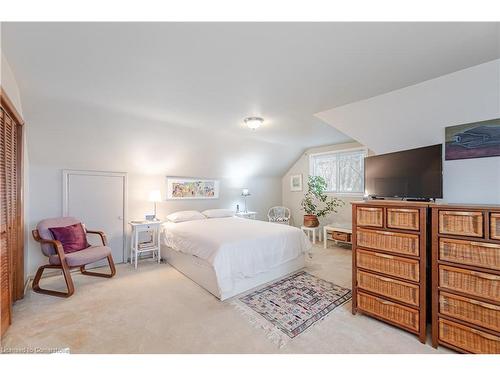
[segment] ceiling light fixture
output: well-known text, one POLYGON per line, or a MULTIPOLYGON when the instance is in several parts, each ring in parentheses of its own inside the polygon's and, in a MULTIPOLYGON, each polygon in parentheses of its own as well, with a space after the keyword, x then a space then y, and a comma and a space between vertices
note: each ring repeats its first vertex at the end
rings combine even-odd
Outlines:
POLYGON ((257 129, 258 128, 263 124, 264 120, 263 118, 259 117, 248 117, 244 119, 244 121, 247 127, 253 130, 257 129))

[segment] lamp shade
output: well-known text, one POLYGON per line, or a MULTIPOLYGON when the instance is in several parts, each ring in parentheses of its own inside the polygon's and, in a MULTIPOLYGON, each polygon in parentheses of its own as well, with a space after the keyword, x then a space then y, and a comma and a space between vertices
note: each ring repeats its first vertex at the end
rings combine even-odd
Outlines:
POLYGON ((250 189, 244 188, 246 189, 242 189, 242 194, 240 195, 244 196, 248 196, 250 195, 249 190, 250 189))
POLYGON ((161 194, 160 190, 154 190, 149 193, 149 201, 154 202, 161 202, 162 200, 161 194))

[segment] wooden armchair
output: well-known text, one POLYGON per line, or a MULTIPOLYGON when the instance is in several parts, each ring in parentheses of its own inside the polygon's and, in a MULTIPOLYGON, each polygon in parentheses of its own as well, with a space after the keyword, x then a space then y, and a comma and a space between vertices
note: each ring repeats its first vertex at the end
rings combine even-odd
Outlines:
POLYGON ((49 264, 44 265, 39 267, 33 281, 32 287, 35 292, 60 297, 70 297, 74 292, 74 286, 70 271, 72 268, 80 268, 80 272, 84 275, 111 278, 116 274, 116 270, 110 249, 107 245, 107 241, 104 232, 92 230, 86 230, 86 234, 95 234, 100 236, 102 242, 102 246, 91 246, 85 249, 66 254, 60 241, 54 240, 49 228, 60 227, 76 224, 82 221, 71 217, 61 217, 63 218, 48 219, 42 220, 32 232, 34 239, 41 244, 41 249, 45 256, 49 257, 49 264), (39 286, 40 280, 45 269, 61 269, 64 276, 67 287, 67 292, 44 289, 39 286), (85 266, 103 259, 107 259, 110 267, 110 273, 104 273, 86 271, 85 266))

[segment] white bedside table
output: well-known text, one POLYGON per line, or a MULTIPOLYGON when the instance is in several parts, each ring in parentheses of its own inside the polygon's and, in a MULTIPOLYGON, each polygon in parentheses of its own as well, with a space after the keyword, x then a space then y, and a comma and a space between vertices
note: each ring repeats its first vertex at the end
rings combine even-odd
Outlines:
POLYGON ((316 244, 316 233, 318 236, 320 242, 322 240, 321 231, 319 227, 311 227, 301 226, 301 230, 305 232, 309 239, 312 235, 312 243, 315 244, 316 244))
POLYGON ((153 252, 153 260, 156 256, 158 264, 161 260, 160 239, 160 233, 162 221, 149 221, 133 222, 129 222, 132 228, 130 263, 137 269, 138 256, 143 253, 153 252), (149 242, 139 243, 139 234, 142 232, 147 232, 151 234, 151 241, 149 242))
POLYGON ((257 212, 247 211, 249 212, 237 212, 235 215, 235 216, 244 218, 251 219, 255 220, 256 218, 257 212))
POLYGON ((335 243, 341 242, 345 243, 352 244, 352 229, 344 227, 337 227, 330 225, 326 225, 328 226, 324 226, 323 231, 324 248, 327 249, 327 241, 330 240, 337 242, 335 243))

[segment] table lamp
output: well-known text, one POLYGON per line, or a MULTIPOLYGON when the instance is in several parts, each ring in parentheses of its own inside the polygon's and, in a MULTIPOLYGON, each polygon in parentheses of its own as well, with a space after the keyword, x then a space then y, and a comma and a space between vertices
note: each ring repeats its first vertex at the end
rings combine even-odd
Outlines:
POLYGON ((242 190, 242 194, 240 194, 244 197, 244 201, 245 207, 244 211, 245 213, 249 212, 247 210, 247 203, 246 198, 252 194, 249 193, 249 189, 245 188, 242 190))
POLYGON ((161 202, 162 200, 161 194, 160 190, 154 190, 149 193, 149 200, 150 202, 154 202, 154 217, 156 221, 157 219, 156 217, 157 213, 157 202, 161 202))

